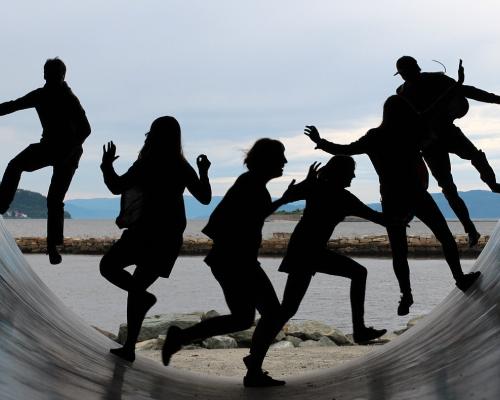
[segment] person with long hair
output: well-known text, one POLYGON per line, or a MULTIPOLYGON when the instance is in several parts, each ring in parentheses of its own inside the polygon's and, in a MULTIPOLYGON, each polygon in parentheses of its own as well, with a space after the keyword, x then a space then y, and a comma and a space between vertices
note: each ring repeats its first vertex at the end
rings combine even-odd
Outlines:
MULTIPOLYGON (((256 355, 255 359, 262 360, 269 346, 262 334, 268 331, 279 315, 280 303, 271 282, 258 261, 258 253, 262 239, 262 230, 265 219, 282 205, 293 200, 295 185, 294 180, 281 198, 273 201, 266 187, 269 181, 282 175, 286 161, 283 144, 279 141, 267 138, 263 138, 256 141, 246 155, 244 162, 248 171, 239 176, 212 213, 203 232, 213 240, 213 245, 205 260, 222 289, 231 314, 207 319, 191 327, 184 329, 174 326, 169 328, 162 352, 163 365, 168 365, 172 356, 185 344, 217 335, 221 335, 250 328, 254 322, 256 310, 260 313, 261 317, 253 335, 250 355, 256 355)), ((284 381, 273 379, 261 369, 262 364, 250 362, 253 358, 249 356, 244 359, 247 369, 243 385, 252 387, 284 385, 284 381)))
MULTIPOLYGON (((421 173, 423 162, 421 152, 424 143, 428 138, 427 120, 429 120, 451 92, 449 91, 430 109, 424 114, 418 114, 404 98, 398 95, 390 96, 384 104, 382 123, 377 128, 371 129, 362 137, 353 143, 344 145, 331 142, 321 138, 317 129, 313 126, 307 126, 304 133, 315 143, 317 148, 334 155, 344 155, 367 154, 371 161, 379 177, 382 209, 387 220, 401 222, 387 224, 387 230, 392 252, 394 270, 401 292, 401 299, 397 311, 398 315, 407 315, 413 302, 408 261, 408 249, 406 237, 406 224, 416 216, 429 227, 442 246, 445 258, 459 289, 465 292, 479 276, 479 272, 464 274, 462 270, 457 245, 442 213, 422 182, 421 173)), ((463 70, 460 65, 458 86, 463 82, 463 70)))
POLYGON ((211 200, 211 190, 208 174, 210 162, 204 154, 197 156, 198 175, 183 155, 181 140, 181 129, 176 119, 170 116, 162 116, 153 122, 137 159, 127 172, 120 176, 114 170, 113 163, 117 158, 115 144, 111 142, 104 146, 101 168, 106 185, 112 193, 122 195, 122 209, 117 221, 121 227, 126 227, 121 237, 101 259, 100 268, 101 275, 116 286, 128 292, 127 305, 127 321, 128 325, 127 338, 123 347, 109 350, 114 354, 131 362, 135 360, 135 346, 145 315, 156 302, 156 297, 146 290, 160 277, 168 278, 181 249, 186 221, 183 193, 186 188, 201 204, 209 204, 211 200), (137 266, 133 273, 129 273, 125 268, 131 265, 137 266))

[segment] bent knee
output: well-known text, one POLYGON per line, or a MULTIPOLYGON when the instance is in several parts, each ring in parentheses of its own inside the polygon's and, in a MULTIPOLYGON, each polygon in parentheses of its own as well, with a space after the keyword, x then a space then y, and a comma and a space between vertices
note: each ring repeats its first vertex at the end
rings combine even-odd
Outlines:
POLYGON ((106 278, 110 275, 111 267, 112 264, 109 261, 108 257, 105 255, 104 255, 101 260, 99 264, 99 270, 101 275, 106 278))
POLYGON ((366 280, 367 278, 368 271, 367 270, 365 267, 360 265, 357 269, 355 273, 355 278, 360 279, 366 280))
POLYGON ((294 316, 295 316, 299 309, 299 305, 283 304, 280 313, 282 321, 285 322, 289 320, 294 316))

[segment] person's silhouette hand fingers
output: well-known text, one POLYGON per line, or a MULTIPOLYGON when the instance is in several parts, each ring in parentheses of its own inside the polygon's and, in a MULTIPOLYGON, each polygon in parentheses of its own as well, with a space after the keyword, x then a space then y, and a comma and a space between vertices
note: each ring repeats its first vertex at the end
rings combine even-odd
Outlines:
POLYGON ((116 147, 112 141, 111 141, 106 144, 108 145, 103 145, 103 151, 102 162, 105 163, 113 163, 120 156, 116 156, 116 147))
POLYGON ((458 82, 459 84, 463 84, 464 80, 465 80, 465 76, 463 64, 462 59, 459 60, 458 77, 458 82))
POLYGON ((321 139, 318 131, 316 127, 314 126, 306 126, 304 130, 304 134, 309 137, 312 141, 316 143, 320 141, 321 139))
POLYGON ((296 181, 297 180, 293 179, 290 184, 289 184, 287 189, 290 189, 294 187, 296 182, 296 181))
POLYGON ((307 180, 318 177, 317 176, 318 171, 320 164, 321 166, 321 162, 314 161, 313 164, 310 165, 307 176, 306 175, 306 180, 307 180))

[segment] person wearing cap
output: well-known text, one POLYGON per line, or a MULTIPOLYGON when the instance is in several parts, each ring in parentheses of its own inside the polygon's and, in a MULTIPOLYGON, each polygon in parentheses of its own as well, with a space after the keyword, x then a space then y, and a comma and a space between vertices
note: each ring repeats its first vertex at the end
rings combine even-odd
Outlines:
POLYGON ((44 86, 33 91, 18 99, 0 104, 0 116, 30 108, 35 108, 39 117, 43 130, 40 142, 31 144, 8 163, 0 187, 0 215, 7 212, 14 198, 21 176, 22 172, 27 171, 31 172, 49 166, 53 166, 53 172, 47 196, 47 251, 51 264, 59 264, 62 260, 56 246, 63 244, 64 208, 64 198, 77 168, 83 151, 82 145, 84 141, 92 131, 84 110, 79 101, 65 81, 66 67, 63 61, 58 58, 48 59, 44 65, 44 78, 46 82, 44 86))
MULTIPOLYGON (((423 148, 423 156, 433 175, 436 179, 451 207, 461 222, 469 237, 469 244, 472 248, 477 243, 480 235, 470 218, 467 207, 459 195, 452 175, 449 153, 453 153, 463 159, 470 160, 472 164, 478 171, 482 180, 486 183, 493 192, 500 193, 500 185, 496 180, 495 174, 486 157, 485 153, 475 146, 454 123, 455 119, 463 117, 468 111, 469 107, 468 98, 482 102, 500 104, 500 96, 482 90, 469 85, 461 85, 456 91, 454 96, 450 96, 445 106, 440 108, 440 112, 429 122, 431 139, 423 148)), ((402 56, 396 62, 397 72, 393 75, 400 75, 405 82, 396 89, 397 94, 403 97, 419 112, 425 112, 445 92, 456 84, 455 80, 440 72, 422 72, 416 60, 410 56, 402 56)))

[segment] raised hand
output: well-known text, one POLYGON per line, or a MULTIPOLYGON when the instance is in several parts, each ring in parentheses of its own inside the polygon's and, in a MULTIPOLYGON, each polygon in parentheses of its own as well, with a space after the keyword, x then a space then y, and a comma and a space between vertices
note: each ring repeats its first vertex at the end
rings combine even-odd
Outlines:
POLYGON ((198 156, 196 160, 197 166, 200 173, 201 174, 207 174, 209 169, 211 165, 211 163, 207 157, 206 155, 202 154, 198 156))
POLYGON ((311 164, 309 168, 308 173, 305 179, 306 181, 315 180, 317 177, 319 168, 321 164, 321 162, 316 162, 316 161, 311 164))
POLYGON ((310 138, 313 142, 317 144, 321 139, 320 135, 316 127, 314 126, 306 126, 304 132, 304 134, 310 138))
POLYGON ((294 179, 293 179, 281 197, 284 202, 289 202, 294 201, 295 194, 295 190, 297 186, 296 184, 296 180, 294 179))
POLYGON ((463 84, 465 78, 464 69, 462 64, 462 60, 461 58, 459 62, 458 75, 458 84, 463 84))
POLYGON ((103 164, 108 165, 112 165, 112 164, 119 156, 116 155, 116 147, 113 142, 114 141, 111 141, 106 144, 108 145, 103 145, 102 165, 103 164))

